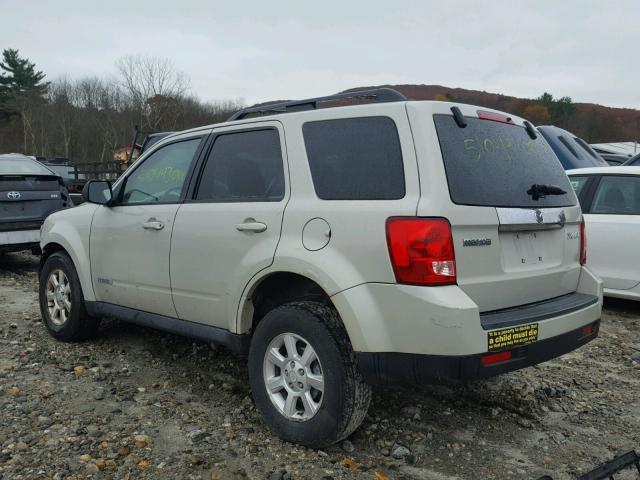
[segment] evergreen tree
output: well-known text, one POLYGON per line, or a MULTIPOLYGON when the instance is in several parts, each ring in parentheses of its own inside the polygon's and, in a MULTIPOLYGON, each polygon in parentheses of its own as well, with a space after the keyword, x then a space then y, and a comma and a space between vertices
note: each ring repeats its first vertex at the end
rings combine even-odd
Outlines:
POLYGON ((45 75, 42 71, 36 71, 35 64, 20 56, 17 49, 5 49, 2 53, 2 61, 0 61, 0 102, 0 122, 8 120, 11 116, 22 113, 25 103, 35 100, 41 100, 47 92, 49 86, 49 82, 43 82, 45 75))
POLYGON ((552 124, 563 127, 566 127, 569 119, 576 109, 570 97, 566 96, 557 99, 551 94, 546 92, 536 99, 542 106, 546 107, 550 114, 552 124))

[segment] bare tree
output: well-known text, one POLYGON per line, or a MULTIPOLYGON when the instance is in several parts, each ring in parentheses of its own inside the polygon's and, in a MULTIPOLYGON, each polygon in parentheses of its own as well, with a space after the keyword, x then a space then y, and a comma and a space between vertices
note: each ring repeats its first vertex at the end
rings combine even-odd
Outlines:
POLYGON ((186 77, 174 68, 170 61, 150 57, 127 57, 118 62, 118 76, 73 78, 64 76, 55 80, 43 99, 27 99, 16 108, 17 114, 0 127, 0 150, 17 151, 47 156, 64 156, 76 163, 112 161, 114 151, 130 142, 134 125, 139 125, 146 131, 176 131, 223 121, 233 111, 242 107, 241 101, 205 102, 190 94, 186 77))
POLYGON ((160 128, 167 115, 171 115, 175 110, 176 101, 184 96, 189 89, 189 81, 184 73, 176 69, 175 65, 170 60, 151 56, 134 55, 121 58, 116 62, 121 84, 132 108, 136 109, 140 114, 140 123, 143 127, 154 130, 160 128))
POLYGON ((51 111, 53 119, 59 127, 62 136, 63 152, 65 158, 69 158, 71 141, 76 117, 78 109, 77 93, 78 94, 77 82, 72 81, 68 76, 63 76, 54 81, 50 86, 48 96, 51 111))

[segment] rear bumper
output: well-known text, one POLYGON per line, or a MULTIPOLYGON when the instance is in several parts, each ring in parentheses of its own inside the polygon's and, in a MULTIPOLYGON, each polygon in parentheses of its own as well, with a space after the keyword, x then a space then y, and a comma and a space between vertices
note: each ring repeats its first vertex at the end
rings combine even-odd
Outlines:
POLYGON ((534 365, 557 357, 579 348, 597 337, 600 321, 592 322, 592 331, 588 334, 581 333, 582 327, 557 336, 511 350, 513 357, 505 362, 483 366, 482 357, 487 354, 478 354, 459 356, 428 355, 397 353, 371 353, 357 352, 356 356, 360 370, 368 383, 375 384, 448 384, 465 383, 494 376, 534 365))
POLYGON ((30 230, 21 230, 0 232, 0 249, 4 247, 15 247, 22 246, 29 247, 38 245, 40 240, 40 229, 32 229, 30 230))
POLYGON ((599 320, 601 316, 602 300, 602 282, 587 268, 582 267, 576 295, 558 297, 547 302, 524 305, 520 308, 482 314, 469 296, 459 286, 426 287, 391 284, 362 284, 334 295, 331 298, 343 321, 355 352, 413 354, 435 356, 464 356, 487 353, 491 333, 513 325, 524 325, 537 324, 537 341, 554 338, 599 320))

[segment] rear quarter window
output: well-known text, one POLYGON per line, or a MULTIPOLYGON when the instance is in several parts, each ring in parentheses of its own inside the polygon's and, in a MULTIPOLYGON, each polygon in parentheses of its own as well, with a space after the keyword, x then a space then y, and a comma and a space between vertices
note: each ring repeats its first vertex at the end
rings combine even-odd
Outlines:
POLYGON ((587 182, 589 178, 588 176, 571 176, 570 179, 570 183, 575 192, 576 195, 579 196, 587 182))
POLYGON ((303 134, 308 159, 315 190, 319 198, 326 200, 390 200, 403 198, 405 194, 404 171, 400 143, 395 123, 389 117, 363 117, 309 122, 303 125, 303 134))
POLYGON ((479 206, 512 207, 530 207, 535 208, 569 206, 578 204, 576 197, 561 164, 544 139, 538 135, 537 139, 531 139, 523 127, 471 117, 466 117, 467 126, 463 129, 458 126, 451 115, 437 114, 434 119, 444 162, 451 199, 456 204, 479 206), (535 184, 555 185, 565 191, 563 195, 549 195, 535 200, 526 192, 535 184))

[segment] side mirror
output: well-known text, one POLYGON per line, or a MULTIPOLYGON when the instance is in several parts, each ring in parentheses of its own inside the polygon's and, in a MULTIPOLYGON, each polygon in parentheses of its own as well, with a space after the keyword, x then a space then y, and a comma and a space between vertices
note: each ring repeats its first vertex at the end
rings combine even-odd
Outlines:
POLYGON ((82 199, 86 202, 102 205, 108 205, 112 199, 112 193, 111 184, 109 181, 97 180, 91 180, 85 184, 82 193, 82 199))

